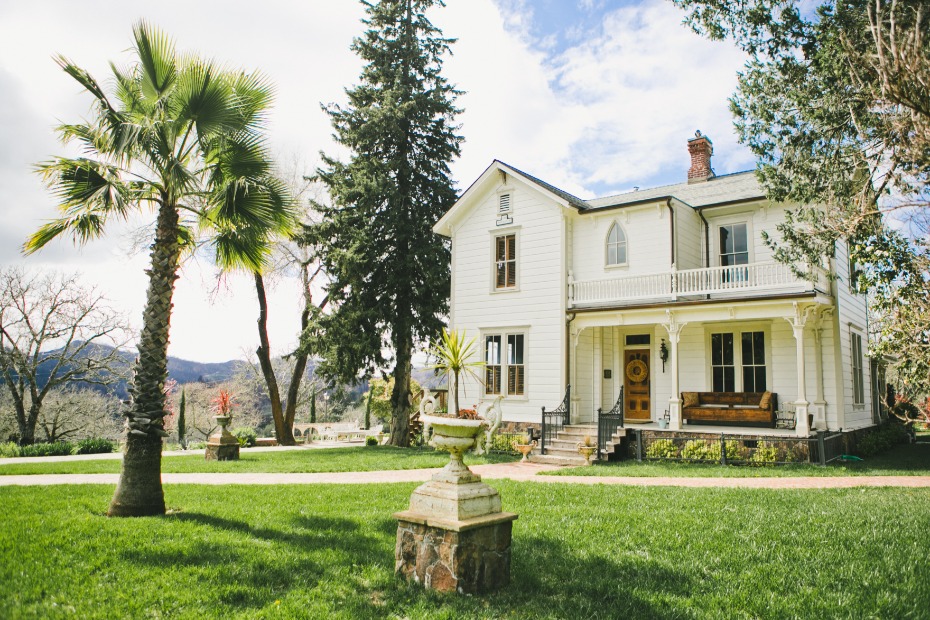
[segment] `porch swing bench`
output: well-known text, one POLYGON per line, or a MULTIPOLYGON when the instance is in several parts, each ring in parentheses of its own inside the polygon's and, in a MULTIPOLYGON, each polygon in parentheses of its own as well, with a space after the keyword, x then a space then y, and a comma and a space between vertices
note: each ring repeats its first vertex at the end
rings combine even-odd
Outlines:
POLYGON ((682 417, 685 422, 696 424, 715 424, 757 426, 774 428, 776 423, 777 394, 769 392, 682 392, 682 417))

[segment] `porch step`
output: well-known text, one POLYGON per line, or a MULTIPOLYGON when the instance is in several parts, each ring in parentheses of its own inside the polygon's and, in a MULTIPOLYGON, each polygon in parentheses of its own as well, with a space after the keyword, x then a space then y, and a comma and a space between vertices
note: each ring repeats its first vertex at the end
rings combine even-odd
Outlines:
POLYGON ((574 467, 579 466, 584 466, 586 463, 584 458, 578 455, 576 451, 574 456, 563 456, 550 454, 540 455, 535 454, 528 457, 528 461, 536 463, 574 467))

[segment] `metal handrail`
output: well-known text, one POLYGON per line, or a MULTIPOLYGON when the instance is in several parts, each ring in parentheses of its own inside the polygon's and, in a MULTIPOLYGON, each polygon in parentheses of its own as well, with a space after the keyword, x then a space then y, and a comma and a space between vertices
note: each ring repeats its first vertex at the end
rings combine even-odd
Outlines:
POLYGON ((598 427, 597 458, 600 460, 602 452, 606 452, 606 447, 608 439, 616 432, 618 428, 622 428, 624 424, 623 416, 624 406, 624 393, 623 388, 621 385, 619 396, 615 404, 608 412, 604 413, 600 407, 597 411, 598 417, 598 427))
POLYGON ((560 405, 551 411, 547 411, 545 406, 542 407, 542 438, 541 453, 545 454, 546 445, 552 439, 570 422, 570 399, 571 387, 569 384, 566 389, 565 395, 560 405))

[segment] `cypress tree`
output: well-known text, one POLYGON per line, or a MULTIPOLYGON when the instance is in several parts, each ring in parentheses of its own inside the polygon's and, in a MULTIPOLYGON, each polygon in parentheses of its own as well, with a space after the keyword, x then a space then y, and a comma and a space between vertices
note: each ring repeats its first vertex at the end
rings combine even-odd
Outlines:
POLYGON ((186 423, 185 419, 186 405, 186 399, 185 390, 182 389, 179 406, 179 411, 177 421, 177 427, 178 439, 182 449, 186 449, 186 423))
POLYGON ((316 423, 316 389, 314 388, 312 392, 310 407, 310 423, 312 424, 316 423))
POLYGON ((447 312, 450 278, 450 252, 447 243, 430 229, 457 199, 448 164, 460 153, 455 116, 461 111, 453 104, 459 92, 441 75, 442 60, 451 43, 424 15, 429 8, 445 6, 443 0, 383 0, 377 3, 364 1, 367 31, 355 40, 351 48, 366 62, 358 85, 347 90, 348 104, 324 106, 331 119, 336 140, 352 154, 347 164, 324 154, 317 175, 329 190, 331 205, 316 205, 324 217, 314 233, 321 247, 321 259, 332 281, 328 292, 336 309, 329 315, 317 318, 318 351, 324 359, 319 370, 348 384, 356 380, 360 371, 370 375, 375 368, 393 364, 394 388, 391 396, 393 445, 407 445, 411 361, 414 345, 439 333, 447 312), (393 351, 392 360, 382 356, 385 349, 393 351))
POLYGON ((367 400, 365 413, 364 426, 365 430, 370 430, 370 425, 371 405, 373 393, 373 390, 370 386, 367 400))

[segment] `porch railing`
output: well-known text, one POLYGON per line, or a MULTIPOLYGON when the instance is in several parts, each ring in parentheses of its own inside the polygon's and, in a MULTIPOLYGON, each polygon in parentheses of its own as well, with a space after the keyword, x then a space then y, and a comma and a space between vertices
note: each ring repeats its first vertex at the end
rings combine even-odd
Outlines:
POLYGON ((597 457, 600 461, 602 453, 606 453, 607 442, 615 433, 618 429, 623 427, 624 396, 623 387, 621 387, 619 396, 613 407, 608 412, 603 412, 601 408, 598 408, 598 430, 597 457))
POLYGON ((556 438, 558 434, 570 421, 571 385, 568 385, 563 400, 560 405, 553 410, 547 412, 546 407, 542 406, 541 440, 542 438, 541 453, 545 454, 546 445, 556 438))
POLYGON ((669 300, 698 295, 723 294, 736 292, 817 291, 829 292, 829 284, 825 271, 816 268, 817 280, 812 282, 801 279, 792 273, 790 266, 779 263, 770 262, 731 266, 702 268, 614 278, 580 281, 569 278, 569 304, 573 306, 591 304, 640 300, 644 299, 669 300))

